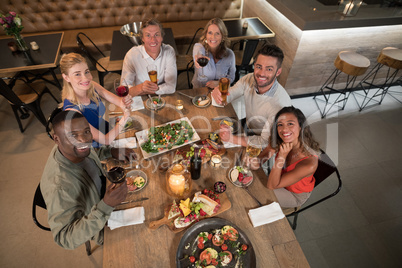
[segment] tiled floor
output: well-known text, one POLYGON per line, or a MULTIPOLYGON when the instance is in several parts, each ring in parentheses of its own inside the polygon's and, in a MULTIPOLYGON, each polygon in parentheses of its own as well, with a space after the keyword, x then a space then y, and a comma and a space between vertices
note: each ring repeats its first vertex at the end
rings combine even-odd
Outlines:
MULTIPOLYGON (((349 101, 346 110, 336 114, 332 114, 322 121, 312 98, 294 99, 293 104, 301 109, 308 117, 313 131, 331 157, 338 163, 344 185, 340 193, 335 197, 305 212, 299 218, 298 227, 295 232, 307 258, 312 267, 402 267, 402 259, 400 255, 402 247, 402 177, 402 138, 402 105, 394 100, 387 97, 382 105, 371 108, 359 113, 353 99, 349 101)), ((7 102, 0 97, 0 216, 0 235, 2 239, 0 246, 0 267, 102 267, 102 247, 96 249, 91 257, 86 257, 84 246, 72 251, 62 249, 53 242, 50 232, 42 231, 33 224, 31 216, 32 198, 53 143, 44 132, 44 127, 34 118, 28 119, 29 125, 24 134, 19 133, 15 119, 7 102)), ((49 96, 45 96, 42 103, 46 115, 57 106, 49 96)), ((311 199, 334 187, 333 182, 323 184, 316 189, 311 199)), ((54 93, 58 94, 58 89, 51 89, 54 93)), ((45 217, 45 213, 41 211, 40 216, 45 217)))

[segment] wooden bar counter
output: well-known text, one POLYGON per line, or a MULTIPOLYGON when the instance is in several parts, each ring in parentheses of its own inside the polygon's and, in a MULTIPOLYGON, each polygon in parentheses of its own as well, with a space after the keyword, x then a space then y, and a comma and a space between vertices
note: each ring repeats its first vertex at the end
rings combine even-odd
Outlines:
MULTIPOLYGON (((161 159, 172 158, 173 152, 154 157, 147 161, 141 160, 142 155, 137 147, 141 168, 148 177, 148 183, 143 190, 130 195, 127 199, 149 198, 149 200, 125 205, 121 208, 143 206, 145 210, 145 222, 141 224, 118 228, 111 231, 109 227, 105 227, 105 238, 103 248, 103 267, 137 267, 141 268, 170 267, 176 267, 175 258, 180 240, 185 231, 174 233, 166 225, 154 230, 148 228, 149 223, 164 217, 164 208, 175 199, 167 194, 165 180, 166 172, 158 169, 161 159)), ((207 163, 203 164, 200 179, 193 182, 192 192, 207 188, 212 189, 215 181, 224 181, 227 186, 226 193, 232 204, 232 208, 216 216, 230 221, 241 229, 250 239, 256 255, 257 267, 279 267, 284 263, 302 267, 308 267, 308 263, 286 218, 275 222, 254 228, 248 216, 248 211, 257 207, 257 203, 249 196, 245 190, 237 187, 230 183, 227 177, 228 170, 234 166, 234 162, 241 148, 230 148, 222 158, 228 160, 222 162, 221 168, 213 168, 207 163)), ((155 126, 175 120, 182 116, 175 109, 174 104, 177 99, 183 99, 184 105, 183 116, 189 118, 192 124, 202 139, 206 138, 208 133, 219 128, 219 120, 214 121, 210 119, 220 115, 235 116, 233 108, 229 105, 224 108, 218 108, 211 105, 206 108, 197 108, 191 103, 191 99, 176 93, 172 95, 162 96, 166 101, 165 107, 156 113, 146 109, 131 113, 134 117, 145 122, 150 125, 152 121, 155 126)), ((264 206, 276 200, 274 193, 265 187, 267 178, 261 169, 253 172, 254 180, 249 189, 264 206)), ((207 93, 207 88, 182 91, 193 96, 207 93)))

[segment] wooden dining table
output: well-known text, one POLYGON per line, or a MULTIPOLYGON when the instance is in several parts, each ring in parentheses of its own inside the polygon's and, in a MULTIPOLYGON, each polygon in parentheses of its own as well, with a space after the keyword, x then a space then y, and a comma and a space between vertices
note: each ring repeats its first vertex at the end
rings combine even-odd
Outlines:
MULTIPOLYGON (((171 161, 174 154, 172 151, 144 160, 142 154, 137 146, 138 159, 132 164, 134 168, 137 164, 139 169, 145 172, 148 178, 148 184, 140 191, 128 195, 127 200, 134 200, 148 196, 149 200, 122 205, 115 209, 125 209, 133 207, 144 207, 145 213, 145 223, 122 227, 112 230, 106 226, 104 234, 103 257, 103 267, 145 267, 176 267, 176 254, 180 241, 186 230, 177 233, 173 232, 165 225, 153 230, 149 228, 149 224, 164 217, 164 209, 175 199, 166 192, 166 171, 160 168, 162 161, 171 161)), ((310 267, 300 246, 286 218, 254 228, 248 215, 248 211, 258 207, 257 203, 244 189, 234 186, 229 180, 228 175, 229 169, 233 167, 242 147, 227 148, 225 153, 222 157, 222 166, 218 168, 212 168, 209 163, 203 163, 200 179, 192 181, 192 193, 206 188, 211 190, 216 181, 223 181, 227 184, 226 194, 231 203, 231 208, 216 216, 228 220, 241 229, 251 242, 256 256, 257 267, 310 267)), ((177 93, 162 96, 167 105, 157 112, 146 109, 132 112, 132 117, 138 121, 137 129, 122 134, 120 138, 133 136, 136 131, 140 131, 145 126, 157 126, 184 117, 188 117, 201 139, 207 138, 210 132, 219 129, 220 120, 212 121, 211 119, 218 116, 236 116, 235 112, 231 105, 221 108, 210 105, 204 108, 199 108, 193 105, 191 99, 177 93), (175 109, 175 102, 179 99, 184 101, 184 109, 180 112, 175 109)), ((249 186, 249 190, 264 206, 278 200, 273 191, 266 188, 267 177, 261 168, 253 172, 254 182, 249 186)), ((207 88, 180 91, 192 96, 200 95, 209 93, 207 88)))

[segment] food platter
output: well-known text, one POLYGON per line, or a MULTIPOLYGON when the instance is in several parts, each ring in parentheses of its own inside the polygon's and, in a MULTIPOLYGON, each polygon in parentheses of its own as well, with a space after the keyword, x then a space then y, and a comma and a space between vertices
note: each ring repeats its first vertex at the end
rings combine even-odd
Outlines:
MULTIPOLYGON (((246 250, 244 255, 241 256, 239 262, 242 262, 242 267, 256 268, 256 257, 254 249, 251 242, 243 231, 235 225, 229 221, 221 218, 208 218, 200 221, 192 226, 186 231, 181 239, 177 250, 176 257, 176 268, 188 267, 192 267, 192 264, 189 259, 189 256, 199 256, 203 249, 199 249, 194 241, 196 240, 199 233, 204 232, 210 232, 211 230, 218 229, 228 225, 231 226, 237 230, 239 234, 239 238, 236 240, 243 244, 248 245, 248 249, 246 250), (195 244, 195 253, 193 244, 195 244), (190 244, 189 248, 187 246, 190 244)), ((219 247, 214 245, 208 240, 205 244, 205 248, 213 248, 219 251, 219 247)), ((233 259, 227 267, 234 267, 237 261, 234 256, 233 259)), ((230 252, 234 255, 234 252, 230 252)))
MULTIPOLYGON (((195 224, 195 222, 190 225, 186 227, 180 228, 176 228, 174 224, 174 221, 176 217, 169 219, 168 218, 169 211, 171 207, 171 203, 165 207, 164 216, 163 218, 152 222, 149 224, 149 228, 154 230, 158 228, 163 225, 167 225, 167 226, 172 232, 177 233, 181 232, 187 229, 193 225, 195 224)), ((230 209, 231 207, 231 203, 226 193, 221 193, 223 194, 219 194, 220 201, 220 205, 221 205, 218 211, 211 216, 205 215, 207 216, 200 216, 199 219, 200 220, 212 217, 214 217, 230 209)))
MULTIPOLYGON (((162 109, 165 105, 166 103, 164 98, 160 98, 160 102, 161 103, 155 104, 151 103, 151 100, 148 98, 145 103, 147 108, 151 110, 157 110, 162 109)), ((152 97, 152 101, 153 100, 157 101, 159 98, 160 97, 152 97)))
POLYGON ((211 102, 211 100, 208 96, 204 95, 199 95, 195 96, 192 100, 193 105, 199 108, 205 108, 209 106, 210 106, 211 102), (205 103, 204 105, 200 105, 200 101, 205 101, 205 103), (206 101, 207 100, 209 101, 206 101))
POLYGON ((236 165, 235 167, 231 168, 228 173, 228 180, 234 185, 238 187, 245 187, 251 185, 251 184, 253 181, 253 174, 251 170, 243 167, 240 167, 244 169, 244 171, 242 172, 244 176, 251 177, 251 179, 244 183, 240 182, 238 178, 236 181, 234 181, 232 180, 231 175, 232 171, 236 169, 236 165))
POLYGON ((126 180, 130 177, 138 177, 138 176, 142 177, 145 181, 141 186, 133 190, 128 189, 128 193, 132 193, 140 191, 147 185, 148 181, 147 176, 143 171, 139 170, 131 170, 133 171, 129 171, 126 175, 126 180))
POLYGON ((200 137, 195 130, 190 121, 187 117, 185 117, 180 119, 156 126, 157 127, 165 126, 169 124, 180 123, 181 121, 185 121, 189 124, 192 129, 194 133, 191 139, 192 140, 187 141, 180 145, 175 145, 170 149, 164 149, 154 153, 150 152, 150 153, 146 152, 142 147, 142 146, 148 139, 149 129, 143 130, 135 133, 140 148, 144 158, 145 159, 167 152, 192 143, 200 140, 200 137))

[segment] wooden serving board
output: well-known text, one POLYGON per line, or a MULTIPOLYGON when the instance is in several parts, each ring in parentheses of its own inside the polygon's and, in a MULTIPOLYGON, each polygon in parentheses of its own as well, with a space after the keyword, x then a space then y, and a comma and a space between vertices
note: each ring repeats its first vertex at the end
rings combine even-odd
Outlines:
MULTIPOLYGON (((174 224, 174 220, 179 216, 169 219, 168 218, 169 211, 172 205, 173 204, 170 204, 165 207, 164 213, 164 217, 162 219, 150 222, 149 227, 149 228, 153 230, 157 229, 161 226, 163 225, 167 225, 170 230, 175 233, 181 232, 181 231, 185 230, 191 226, 198 221, 195 221, 191 224, 183 228, 176 228, 174 224)), ((226 194, 227 193, 221 193, 223 194, 219 194, 219 197, 221 206, 217 212, 210 216, 200 216, 198 220, 200 221, 200 220, 213 217, 218 215, 223 212, 229 210, 231 207, 231 203, 229 199, 226 194)))

